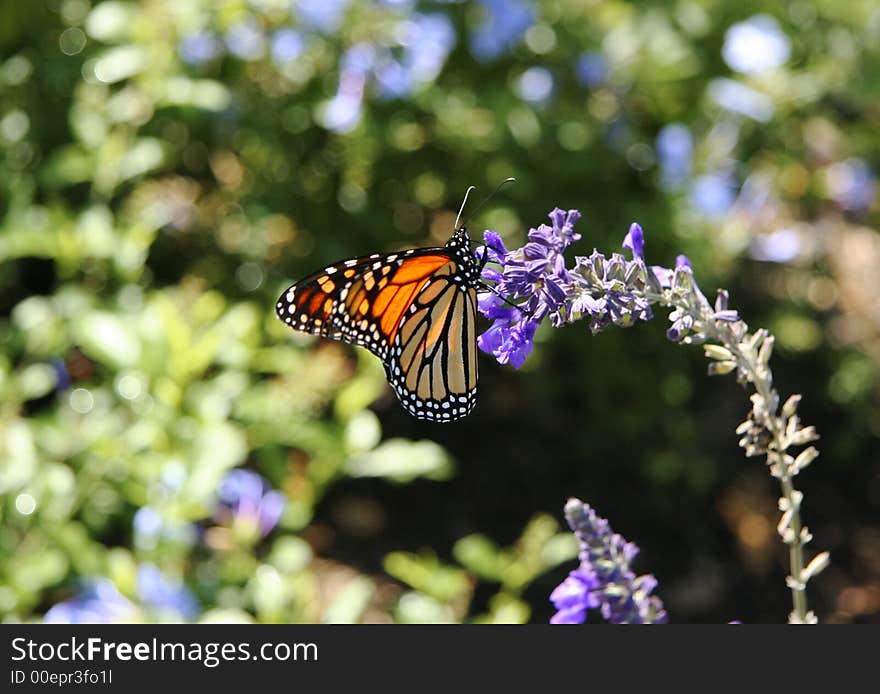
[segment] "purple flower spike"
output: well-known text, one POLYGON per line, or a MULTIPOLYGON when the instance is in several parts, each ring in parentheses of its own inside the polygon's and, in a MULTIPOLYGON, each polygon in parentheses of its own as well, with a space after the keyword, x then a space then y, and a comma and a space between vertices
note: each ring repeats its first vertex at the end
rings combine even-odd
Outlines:
POLYGON ((488 254, 489 262, 501 264, 501 272, 492 267, 483 268, 482 279, 493 283, 495 292, 482 292, 479 297, 479 309, 483 315, 494 321, 493 325, 478 338, 478 345, 482 351, 492 354, 499 363, 521 368, 533 348, 533 339, 539 325, 549 315, 554 325, 562 325, 561 311, 565 303, 570 279, 562 253, 570 243, 581 237, 573 229, 581 214, 576 210, 566 211, 556 208, 549 215, 551 225, 543 224, 529 231, 529 240, 526 246, 509 252, 499 235, 493 231, 486 231, 484 235, 485 246, 482 252, 488 254), (518 305, 519 309, 511 307, 499 295, 518 305))
POLYGON ((659 291, 672 285, 672 271, 657 267, 647 268, 644 262, 644 233, 638 224, 631 225, 623 245, 632 251, 633 259, 629 262, 619 253, 607 258, 596 251, 588 257, 576 257, 574 269, 567 269, 564 254, 568 246, 582 237, 573 229, 581 216, 580 211, 555 208, 548 215, 552 225, 544 224, 530 230, 527 243, 519 249, 508 250, 495 232, 486 230, 484 252, 490 262, 500 264, 500 271, 492 267, 483 268, 482 279, 493 284, 494 292, 482 292, 479 297, 479 311, 495 322, 477 341, 480 349, 493 355, 502 364, 510 363, 519 369, 532 350, 532 341, 538 326, 548 317, 555 328, 585 317, 593 334, 611 325, 628 327, 640 320, 648 320, 653 316, 646 293, 649 288, 659 291))
POLYGON ((573 498, 568 501, 565 510, 566 518, 580 545, 580 567, 571 573, 553 592, 550 598, 558 610, 551 620, 552 623, 583 623, 588 609, 599 607, 604 620, 617 624, 664 623, 668 620, 661 600, 652 594, 658 583, 652 575, 635 576, 629 566, 640 550, 632 543, 626 542, 620 535, 613 533, 607 521, 599 517, 589 505, 573 498))

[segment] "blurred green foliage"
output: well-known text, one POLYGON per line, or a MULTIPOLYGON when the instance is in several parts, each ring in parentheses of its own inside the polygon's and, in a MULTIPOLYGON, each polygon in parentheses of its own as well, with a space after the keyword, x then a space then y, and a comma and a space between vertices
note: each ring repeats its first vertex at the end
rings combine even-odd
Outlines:
MULTIPOLYGON (((870 0, 765 2, 569 0, 512 3, 504 12, 525 17, 521 31, 494 55, 480 53, 478 37, 505 27, 484 22, 498 3, 366 2, 327 4, 281 0, 104 0, 42 0, 0 7, 0 613, 6 621, 34 620, 99 576, 109 579, 127 601, 143 602, 138 569, 150 564, 194 595, 202 621, 547 621, 550 592, 573 564, 575 546, 556 520, 570 494, 585 498, 643 550, 636 569, 655 573, 672 621, 785 620, 784 553, 774 537, 775 491, 764 471, 740 459, 733 430, 748 408, 734 384, 705 383, 700 357, 665 343, 663 322, 593 338, 578 329, 540 332, 536 352, 520 374, 482 360, 481 403, 467 421, 446 427, 411 420, 398 409, 374 357, 290 332, 274 318, 273 300, 293 280, 342 256, 445 242, 465 187, 487 189, 508 175, 518 178, 471 226, 495 228, 513 246, 555 206, 582 209, 580 253, 616 249, 633 219, 646 228, 649 261, 668 265, 677 252, 689 254, 703 289, 724 285, 750 325, 766 324, 777 336, 776 368, 782 391, 804 393, 805 418, 820 427, 822 456, 804 479, 805 518, 833 564, 813 588, 820 620, 876 620, 880 614, 880 403, 878 399, 880 252, 872 170, 880 160, 880 10, 870 0), (425 13, 447 17, 454 41, 396 97, 370 72, 344 126, 332 121, 354 47, 365 46, 409 70, 406 35, 425 13), (258 472, 286 499, 279 525, 266 534, 218 518, 218 491, 227 472, 239 466, 258 472), (730 27, 759 13, 771 14, 791 53, 767 70, 735 69, 726 51, 730 27), (687 168, 677 180, 658 136, 674 123, 692 138, 687 168), (135 520, 144 507, 156 513, 162 528, 145 539, 135 520)), ((133 619, 180 619, 153 606, 133 619)))

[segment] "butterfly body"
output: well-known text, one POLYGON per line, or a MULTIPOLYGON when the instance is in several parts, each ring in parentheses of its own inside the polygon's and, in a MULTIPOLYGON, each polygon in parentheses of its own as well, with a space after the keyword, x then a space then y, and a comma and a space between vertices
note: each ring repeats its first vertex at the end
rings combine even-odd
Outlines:
POLYGON ((420 419, 445 422, 457 420, 471 412, 476 402, 478 372, 476 342, 476 290, 482 266, 473 254, 467 230, 458 228, 444 247, 412 249, 392 254, 376 254, 335 263, 289 287, 278 299, 275 309, 279 319, 293 329, 364 347, 382 360, 390 384, 405 410, 420 419))

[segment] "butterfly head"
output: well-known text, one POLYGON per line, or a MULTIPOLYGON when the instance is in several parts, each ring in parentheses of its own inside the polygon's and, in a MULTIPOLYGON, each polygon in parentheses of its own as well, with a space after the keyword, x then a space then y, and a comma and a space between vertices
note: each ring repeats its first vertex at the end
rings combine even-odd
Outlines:
POLYGON ((465 226, 459 226, 453 233, 445 246, 465 257, 473 257, 473 251, 470 237, 465 226))
POLYGON ((460 246, 470 249, 470 238, 466 227, 463 225, 455 229, 448 242, 447 241, 447 246, 460 246))
POLYGON ((471 240, 466 228, 463 224, 454 231, 446 245, 455 258, 462 270, 464 275, 470 280, 476 279, 480 273, 480 269, 478 261, 474 253, 471 240))

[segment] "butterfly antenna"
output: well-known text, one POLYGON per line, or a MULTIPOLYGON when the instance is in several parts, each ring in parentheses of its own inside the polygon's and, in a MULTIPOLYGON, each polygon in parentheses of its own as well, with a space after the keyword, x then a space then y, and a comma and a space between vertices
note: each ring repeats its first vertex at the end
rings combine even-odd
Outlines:
MULTIPOLYGON (((486 197, 468 217, 461 226, 465 226, 499 191, 506 184, 516 180, 512 177, 508 177, 498 184, 494 191, 486 197)), ((459 228, 457 222, 455 228, 459 228)))
POLYGON ((458 214, 455 222, 454 229, 459 229, 459 220, 466 204, 469 195, 471 191, 477 188, 474 186, 469 186, 466 192, 458 214))

